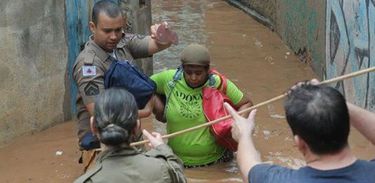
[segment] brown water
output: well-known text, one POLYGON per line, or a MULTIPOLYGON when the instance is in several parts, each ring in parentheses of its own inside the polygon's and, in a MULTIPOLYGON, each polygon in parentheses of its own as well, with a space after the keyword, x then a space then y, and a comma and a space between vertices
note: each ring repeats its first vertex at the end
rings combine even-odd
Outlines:
MULTIPOLYGON (((153 0, 153 11, 155 20, 169 20, 180 35, 180 45, 155 56, 155 70, 159 71, 168 68, 175 68, 178 64, 178 54, 188 43, 195 42, 205 44, 209 47, 216 68, 237 84, 242 90, 250 96, 254 103, 259 103, 279 95, 296 82, 314 77, 310 68, 305 64, 299 62, 296 56, 286 47, 275 33, 270 31, 239 10, 228 5, 223 1, 214 0, 210 1, 206 0, 198 1, 153 0)), ((0 149, 0 182, 31 182, 46 183, 53 182, 58 183, 71 182, 82 173, 82 165, 77 163, 80 154, 76 147, 75 128, 75 122, 67 122, 39 133, 18 138, 5 147, 0 149), (56 151, 62 151, 62 155, 56 155, 56 151)), ((300 154, 293 146, 291 133, 285 121, 281 103, 280 101, 259 109, 256 118, 256 127, 254 135, 255 144, 262 156, 263 161, 267 161, 291 167, 298 167, 304 164, 300 154)), ((189 169, 185 170, 189 182, 241 182, 235 162, 220 164, 204 168, 189 169)), ((375 148, 353 129, 350 138, 350 144, 355 154, 361 159, 369 159, 374 157, 375 148)), ((143 120, 143 126, 148 129, 155 128, 159 131, 163 131, 163 125, 150 119, 143 120)))

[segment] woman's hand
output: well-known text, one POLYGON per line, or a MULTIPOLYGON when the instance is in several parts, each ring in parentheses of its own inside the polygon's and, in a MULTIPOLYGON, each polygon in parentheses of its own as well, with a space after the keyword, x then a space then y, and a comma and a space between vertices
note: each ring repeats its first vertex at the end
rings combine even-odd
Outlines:
POLYGON ((142 132, 143 132, 143 135, 151 142, 148 145, 152 148, 154 148, 162 144, 164 144, 163 140, 160 133, 154 132, 153 131, 151 135, 147 130, 144 129, 142 132))

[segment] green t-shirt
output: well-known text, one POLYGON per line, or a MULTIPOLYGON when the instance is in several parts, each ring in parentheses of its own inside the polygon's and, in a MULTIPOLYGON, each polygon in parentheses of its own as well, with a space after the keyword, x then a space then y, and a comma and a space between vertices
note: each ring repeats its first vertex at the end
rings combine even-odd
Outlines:
MULTIPOLYGON (((167 128, 167 132, 171 133, 196 126, 207 122, 203 112, 202 105, 202 87, 208 85, 208 81, 204 86, 194 89, 188 86, 182 74, 179 80, 173 82, 173 77, 177 70, 168 70, 156 74, 150 77, 157 84, 157 93, 169 97, 166 110, 167 128)), ((214 136, 211 133, 209 127, 205 127, 169 139, 168 144, 173 150, 175 154, 179 156, 186 165, 201 165, 216 161, 223 155, 224 148, 216 144, 214 136)), ((235 105, 242 99, 243 94, 231 81, 227 80, 227 95, 235 105)), ((220 80, 218 76, 215 76, 215 86, 220 86, 220 80)))

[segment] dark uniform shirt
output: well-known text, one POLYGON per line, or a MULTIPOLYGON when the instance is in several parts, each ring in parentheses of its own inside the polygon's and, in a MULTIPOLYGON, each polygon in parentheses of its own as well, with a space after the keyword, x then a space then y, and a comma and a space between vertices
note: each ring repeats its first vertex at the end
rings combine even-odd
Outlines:
POLYGON ((371 161, 360 160, 356 160, 355 162, 348 166, 336 169, 326 170, 321 170, 317 169, 307 166, 302 167, 298 169, 292 169, 276 165, 263 164, 259 164, 255 166, 249 171, 248 176, 249 183, 279 183, 283 182, 292 183, 375 183, 375 162, 371 161))
MULTIPOLYGON (((90 40, 85 44, 85 48, 77 57, 73 70, 73 77, 77 85, 79 91, 77 97, 76 103, 77 107, 78 129, 78 134, 79 140, 86 132, 90 131, 89 121, 90 115, 85 106, 94 102, 96 96, 104 91, 104 75, 111 64, 110 53, 108 53, 98 46, 90 36, 90 40)), ((117 45, 117 49, 113 53, 117 60, 126 60, 133 64, 135 58, 140 58, 149 57, 148 48, 149 37, 142 37, 138 35, 126 34, 117 45)))
POLYGON ((97 159, 95 167, 91 169, 86 173, 77 179, 74 183, 121 183, 125 182, 150 183, 167 183, 171 182, 178 183, 183 183, 187 181, 183 173, 183 167, 182 162, 172 151, 167 145, 163 144, 145 153, 140 153, 135 149, 129 147, 118 150, 112 150, 104 151, 97 159))

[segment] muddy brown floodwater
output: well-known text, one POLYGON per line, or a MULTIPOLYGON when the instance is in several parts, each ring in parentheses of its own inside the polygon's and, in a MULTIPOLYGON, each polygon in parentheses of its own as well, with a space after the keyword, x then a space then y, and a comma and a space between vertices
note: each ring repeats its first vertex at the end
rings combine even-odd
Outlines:
MULTIPOLYGON (((298 61, 297 57, 285 46, 276 34, 255 21, 250 17, 239 10, 230 6, 225 1, 213 0, 192 1, 152 0, 154 21, 168 20, 180 36, 180 44, 162 53, 155 55, 155 71, 158 72, 167 68, 175 68, 178 64, 178 53, 188 44, 194 42, 205 44, 209 47, 215 67, 238 85, 244 92, 250 96, 254 103, 259 103, 279 95, 286 91, 295 82, 315 77, 309 66, 298 61)), ((78 160, 80 153, 76 145, 75 124, 72 120, 38 133, 17 138, 0 149, 0 182, 15 182, 60 183, 71 182, 81 174, 83 169, 78 160)), ((267 161, 295 168, 305 164, 301 156, 293 146, 291 133, 286 123, 281 100, 258 110, 254 135, 255 144, 262 156, 263 161, 267 161)), ((188 169, 185 172, 190 182, 242 182, 235 162, 225 163, 204 168, 188 169)), ((375 148, 355 130, 351 130, 350 143, 354 152, 359 158, 366 159, 374 158, 375 148)), ((143 120, 143 127, 163 131, 164 126, 150 118, 143 120)))

